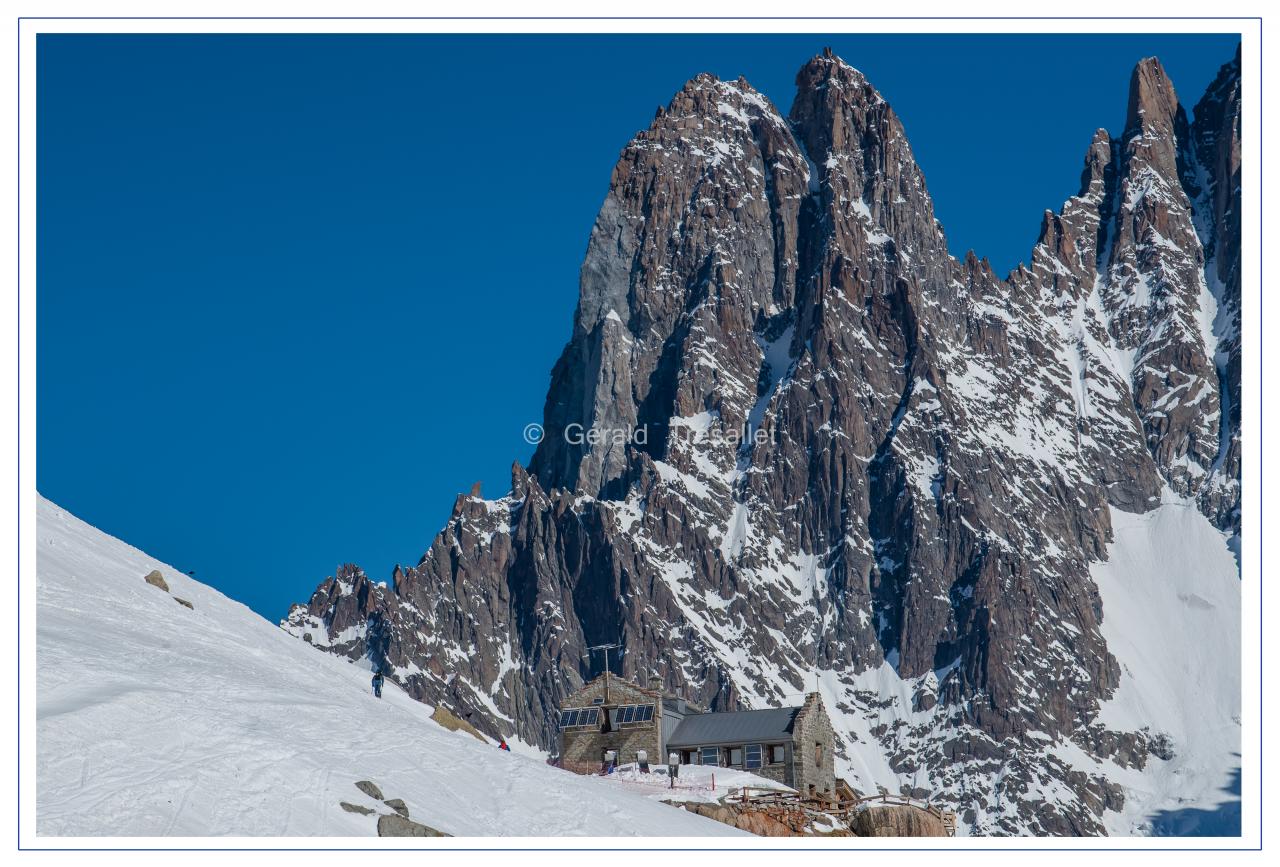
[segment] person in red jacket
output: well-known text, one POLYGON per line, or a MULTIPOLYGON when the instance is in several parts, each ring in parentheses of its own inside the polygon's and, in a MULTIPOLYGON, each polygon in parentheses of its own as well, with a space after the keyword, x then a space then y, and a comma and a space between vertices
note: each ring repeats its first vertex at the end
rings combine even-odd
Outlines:
POLYGON ((506 751, 510 751, 510 747, 506 742, 504 738, 500 740, 499 749, 506 751))

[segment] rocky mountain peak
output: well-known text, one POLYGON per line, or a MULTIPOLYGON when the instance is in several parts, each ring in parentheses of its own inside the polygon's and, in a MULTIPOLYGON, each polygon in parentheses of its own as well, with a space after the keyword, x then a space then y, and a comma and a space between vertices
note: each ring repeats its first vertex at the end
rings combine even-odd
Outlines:
POLYGON ((1108 179, 1108 170, 1112 165, 1115 156, 1113 142, 1107 130, 1099 128, 1094 135, 1086 155, 1080 183, 1080 191, 1078 197, 1085 198, 1101 203, 1106 198, 1108 179))
POLYGON ((1158 58, 1150 56, 1138 62, 1131 75, 1126 122, 1126 136, 1139 131, 1150 130, 1154 132, 1171 132, 1180 109, 1180 104, 1173 86, 1158 58))
POLYGON ((545 437, 504 497, 463 496, 418 565, 397 573, 394 592, 343 570, 288 616, 286 629, 324 634, 320 647, 381 662, 414 695, 468 714, 490 732, 551 747, 558 701, 601 669, 587 647, 621 642, 619 670, 712 709, 780 705, 818 681, 841 734, 847 773, 867 788, 889 782, 957 803, 978 832, 1092 833, 1124 797, 1105 772, 1046 760, 1042 743, 1068 743, 1099 761, 1135 768, 1150 760, 1149 735, 1098 722, 1123 673, 1101 630, 1106 614, 1091 572, 1112 539, 1111 509, 1147 513, 1169 496, 1193 497, 1223 531, 1238 526, 1238 414, 1220 408, 1238 405, 1238 267, 1238 86, 1225 70, 1190 128, 1158 60, 1141 61, 1132 78, 1129 128, 1118 142, 1099 129, 1086 151, 1080 193, 1046 214, 1028 264, 1001 280, 975 252, 953 260, 901 120, 861 73, 827 50, 802 66, 788 119, 746 82, 696 75, 621 152, 587 246, 571 336, 554 368, 544 408, 545 437), (1052 805, 1033 796, 1049 788, 1061 794, 1052 805))
POLYGON ((895 123, 891 109, 862 73, 834 54, 824 53, 811 59, 799 71, 796 78, 797 91, 789 118, 813 160, 824 166, 829 154, 861 150, 862 140, 882 122, 895 123))

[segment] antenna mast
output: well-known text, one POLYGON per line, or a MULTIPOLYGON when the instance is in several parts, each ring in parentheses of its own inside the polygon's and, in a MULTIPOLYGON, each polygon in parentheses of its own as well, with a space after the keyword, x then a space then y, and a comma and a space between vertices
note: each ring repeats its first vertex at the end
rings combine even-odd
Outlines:
POLYGON ((609 651, 622 647, 618 642, 611 644, 603 644, 594 646, 587 648, 589 652, 603 651, 604 655, 604 662, 605 666, 604 673, 604 700, 607 704, 609 700, 609 677, 610 673, 609 660, 609 651))
POLYGON ((820 651, 819 647, 823 623, 823 617, 820 610, 820 598, 818 590, 818 584, 815 576, 813 587, 814 613, 815 622, 814 629, 814 693, 820 692, 819 679, 819 667, 820 651))

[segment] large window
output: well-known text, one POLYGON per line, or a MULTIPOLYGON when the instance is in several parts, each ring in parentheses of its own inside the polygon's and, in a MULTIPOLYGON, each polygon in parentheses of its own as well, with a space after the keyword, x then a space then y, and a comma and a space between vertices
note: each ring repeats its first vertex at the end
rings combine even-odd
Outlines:
POLYGON ((700 752, 700 764, 714 766, 719 764, 719 749, 716 747, 703 747, 700 752))
POLYGON ((743 747, 727 747, 728 758, 727 767, 741 768, 743 765, 743 747))
POLYGON ((763 747, 759 744, 749 744, 744 747, 745 765, 745 769, 757 769, 763 766, 763 747))
POLYGON ((785 744, 773 744, 768 746, 768 759, 770 764, 783 764, 785 761, 785 744))

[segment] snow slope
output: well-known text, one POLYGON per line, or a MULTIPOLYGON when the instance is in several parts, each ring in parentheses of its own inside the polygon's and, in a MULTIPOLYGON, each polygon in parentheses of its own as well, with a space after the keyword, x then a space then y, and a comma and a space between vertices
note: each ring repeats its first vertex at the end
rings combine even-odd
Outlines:
POLYGON ((413 819, 456 836, 744 835, 735 829, 659 803, 596 778, 580 777, 548 766, 535 757, 503 752, 464 733, 448 731, 429 720, 431 710, 388 684, 381 702, 370 696, 368 670, 304 644, 239 604, 91 527, 41 497, 38 518, 37 834, 44 835, 140 836, 297 835, 367 836, 376 834, 376 817, 345 812, 339 801, 390 811, 355 788, 356 780, 373 780, 386 798, 403 798, 413 819), (161 570, 173 596, 142 580, 152 568, 161 570), (175 596, 192 602, 192 611, 173 601, 175 596))
MULTIPOLYGON (((1223 535, 1213 528, 1193 503, 1166 490, 1162 506, 1143 515, 1111 510, 1114 538, 1107 561, 1090 567, 1103 601, 1102 633, 1122 668, 1121 684, 1112 699, 1104 703, 1098 720, 1114 730, 1131 731, 1146 727, 1169 738, 1174 756, 1167 760, 1152 757, 1143 771, 1122 770, 1107 762, 1106 774, 1125 788, 1126 802, 1122 814, 1106 814, 1110 834, 1239 835, 1240 827, 1241 588, 1236 563, 1223 535)), ((1073 763, 1097 769, 1097 762, 1081 755, 1073 763)))

